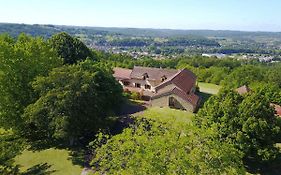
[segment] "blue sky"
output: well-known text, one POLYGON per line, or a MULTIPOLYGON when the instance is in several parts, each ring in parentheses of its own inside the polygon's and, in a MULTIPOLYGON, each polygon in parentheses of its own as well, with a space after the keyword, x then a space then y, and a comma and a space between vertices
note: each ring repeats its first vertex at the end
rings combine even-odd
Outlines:
POLYGON ((90 26, 113 27, 128 27, 151 28, 189 29, 208 29, 260 31, 281 31, 281 0, 43 0, 0 0, 0 22, 36 24, 56 24, 67 25, 90 26))

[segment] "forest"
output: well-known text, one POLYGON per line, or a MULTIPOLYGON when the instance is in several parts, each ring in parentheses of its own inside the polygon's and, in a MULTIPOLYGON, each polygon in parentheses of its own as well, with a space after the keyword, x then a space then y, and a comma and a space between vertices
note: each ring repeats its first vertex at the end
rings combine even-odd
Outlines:
POLYGON ((31 36, 23 33, 15 37, 5 34, 0 35, 0 165, 0 174, 7 175, 32 174, 32 168, 23 173, 14 158, 19 155, 25 150, 40 150, 55 147, 61 147, 71 150, 77 154, 84 156, 84 152, 90 156, 89 165, 92 170, 90 174, 244 174, 248 173, 257 174, 279 174, 281 162, 280 148, 281 138, 281 118, 277 116, 271 103, 281 105, 281 63, 263 63, 253 60, 239 60, 231 58, 218 59, 199 56, 181 56, 171 59, 156 60, 148 57, 140 59, 135 59, 126 54, 114 54, 91 49, 80 40, 65 32, 54 34, 47 38, 31 36), (212 83, 222 87, 219 93, 210 97, 193 117, 187 122, 178 122, 169 118, 162 120, 156 117, 132 117, 130 123, 117 131, 115 125, 120 122, 118 117, 122 104, 129 103, 130 99, 124 94, 121 86, 112 75, 112 68, 117 67, 131 68, 136 65, 150 67, 181 69, 186 68, 194 72, 198 78, 198 82, 212 83), (251 87, 251 92, 244 95, 238 94, 234 89, 244 85, 251 87))

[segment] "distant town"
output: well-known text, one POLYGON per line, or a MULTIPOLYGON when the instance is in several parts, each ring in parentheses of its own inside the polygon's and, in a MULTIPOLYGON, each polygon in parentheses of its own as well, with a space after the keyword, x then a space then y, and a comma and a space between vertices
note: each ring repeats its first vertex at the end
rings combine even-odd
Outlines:
POLYGON ((0 23, 0 33, 4 33, 7 32, 13 36, 16 36, 22 32, 35 36, 41 36, 48 38, 56 33, 64 31, 80 39, 89 47, 98 50, 116 54, 124 54, 129 55, 133 58, 136 59, 148 57, 158 60, 169 58, 175 58, 179 56, 188 56, 201 55, 199 56, 222 58, 228 57, 240 60, 257 60, 261 62, 279 62, 281 59, 281 33, 275 32, 252 32, 230 31, 196 30, 177 30, 155 29, 114 28, 88 27, 61 26, 51 25, 40 25, 12 24, 0 23))

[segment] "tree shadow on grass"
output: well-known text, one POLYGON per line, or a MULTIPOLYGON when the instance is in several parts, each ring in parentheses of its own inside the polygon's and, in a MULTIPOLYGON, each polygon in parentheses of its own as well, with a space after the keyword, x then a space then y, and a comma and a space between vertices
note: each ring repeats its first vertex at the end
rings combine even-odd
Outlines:
POLYGON ((277 159, 263 164, 262 163, 258 163, 253 160, 244 160, 245 167, 247 171, 248 172, 252 174, 269 175, 280 175, 281 169, 281 157, 280 153, 277 157, 277 159))
POLYGON ((42 140, 29 141, 29 146, 30 146, 28 150, 35 151, 40 151, 45 150, 51 148, 60 148, 64 147, 62 146, 58 143, 54 141, 49 141, 44 139, 40 139, 42 140))
POLYGON ((75 148, 71 149, 69 155, 68 159, 71 160, 73 165, 78 165, 82 167, 87 167, 88 163, 87 162, 86 157, 88 153, 87 152, 87 148, 83 148, 85 147, 81 148, 75 148))
POLYGON ((201 99, 200 103, 200 107, 202 107, 207 100, 208 102, 208 99, 213 95, 208 93, 202 92, 197 92, 197 94, 201 99))
POLYGON ((117 113, 116 115, 119 116, 125 116, 133 114, 139 112, 146 110, 147 107, 145 106, 146 104, 145 102, 141 103, 131 102, 133 101, 130 101, 126 102, 122 105, 120 109, 117 113))
POLYGON ((26 171, 23 173, 21 174, 24 175, 50 175, 55 172, 57 171, 53 170, 50 170, 51 166, 52 165, 48 165, 47 163, 41 163, 43 164, 38 164, 30 168, 26 171))

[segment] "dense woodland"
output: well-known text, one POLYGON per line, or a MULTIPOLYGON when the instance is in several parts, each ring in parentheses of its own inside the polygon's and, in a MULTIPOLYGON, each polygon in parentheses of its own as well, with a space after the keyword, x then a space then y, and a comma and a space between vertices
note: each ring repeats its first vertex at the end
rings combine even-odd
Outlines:
POLYGON ((280 149, 275 145, 281 142, 281 122, 269 103, 275 103, 281 105, 281 63, 270 64, 253 61, 240 61, 230 58, 223 59, 209 58, 198 56, 183 56, 172 59, 154 60, 150 58, 136 59, 124 54, 112 54, 90 49, 79 40, 66 33, 58 33, 47 39, 21 34, 15 38, 6 34, 0 36, 0 165, 0 174, 6 175, 15 174, 20 174, 19 168, 14 162, 14 157, 26 149, 37 149, 48 146, 62 146, 70 148, 74 146, 88 147, 92 155, 90 166, 94 169, 94 174, 244 174, 248 172, 265 174, 270 171, 279 170, 275 167, 280 166, 280 149), (212 83, 223 86, 219 94, 211 97, 198 112, 191 123, 175 123, 171 121, 160 121, 152 119, 136 118, 132 124, 118 133, 111 132, 111 128, 115 124, 117 119, 116 114, 122 104, 127 102, 120 85, 112 76, 112 67, 122 67, 131 68, 135 65, 179 69, 186 68, 192 70, 198 77, 198 81, 212 83), (240 95, 233 90, 243 85, 248 85, 252 90, 250 94, 240 95))

